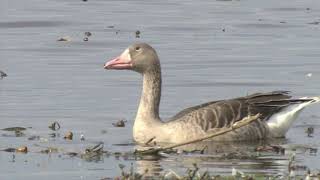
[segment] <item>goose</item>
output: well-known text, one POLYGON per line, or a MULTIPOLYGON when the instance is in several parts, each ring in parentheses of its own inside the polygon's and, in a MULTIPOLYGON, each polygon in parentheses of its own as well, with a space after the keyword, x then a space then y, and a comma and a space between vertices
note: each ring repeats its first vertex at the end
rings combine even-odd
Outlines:
POLYGON ((290 91, 277 91, 261 93, 257 93, 232 99, 213 101, 187 108, 178 113, 173 117, 166 121, 162 121, 159 115, 159 108, 161 93, 161 68, 159 59, 155 49, 145 43, 135 43, 123 51, 121 55, 105 63, 104 68, 109 70, 132 70, 139 73, 143 76, 142 94, 140 100, 133 127, 133 137, 135 142, 142 144, 151 141, 167 143, 180 143, 198 138, 200 138, 231 126, 235 123, 243 120, 250 115, 260 114, 259 119, 249 124, 222 135, 214 137, 209 140, 216 141, 250 141, 262 139, 277 138, 285 137, 286 133, 299 114, 305 107, 320 101, 320 97, 313 97, 293 98, 289 95, 290 91))

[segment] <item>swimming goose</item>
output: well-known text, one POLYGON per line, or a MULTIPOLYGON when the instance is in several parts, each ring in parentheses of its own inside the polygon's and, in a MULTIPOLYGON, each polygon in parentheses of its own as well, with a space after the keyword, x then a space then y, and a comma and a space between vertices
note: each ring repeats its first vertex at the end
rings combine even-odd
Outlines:
POLYGON ((286 133, 303 108, 309 105, 320 101, 320 97, 309 97, 292 99, 288 91, 277 91, 265 93, 258 93, 233 99, 213 101, 185 109, 167 121, 162 121, 159 115, 159 106, 161 94, 161 71, 160 62, 156 52, 151 46, 145 43, 137 43, 130 46, 118 57, 104 64, 104 69, 125 70, 132 70, 140 73, 143 77, 143 85, 141 97, 133 128, 133 136, 135 141, 139 143, 145 143, 151 140, 156 142, 175 143, 179 143, 198 138, 208 135, 224 128, 230 127, 233 124, 242 120, 249 115, 261 114, 258 120, 226 134, 212 138, 212 140, 219 141, 230 141, 251 140, 284 137, 286 133))

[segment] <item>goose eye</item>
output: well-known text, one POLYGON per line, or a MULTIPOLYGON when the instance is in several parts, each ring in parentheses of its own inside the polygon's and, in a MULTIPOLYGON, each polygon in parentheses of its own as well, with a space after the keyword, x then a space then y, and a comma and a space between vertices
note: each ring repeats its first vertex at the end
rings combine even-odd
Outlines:
POLYGON ((141 49, 140 47, 136 47, 135 50, 138 51, 141 49))

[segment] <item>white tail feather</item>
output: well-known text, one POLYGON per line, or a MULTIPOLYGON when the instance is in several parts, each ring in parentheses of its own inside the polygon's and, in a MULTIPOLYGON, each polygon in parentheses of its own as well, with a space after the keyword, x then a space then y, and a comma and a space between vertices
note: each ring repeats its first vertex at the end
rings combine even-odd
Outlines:
POLYGON ((271 134, 271 137, 284 137, 286 133, 289 129, 294 121, 298 116, 301 111, 307 106, 314 103, 320 102, 320 97, 304 97, 299 99, 313 99, 310 101, 304 102, 300 104, 295 104, 291 105, 279 112, 275 114, 270 117, 267 123, 271 134))

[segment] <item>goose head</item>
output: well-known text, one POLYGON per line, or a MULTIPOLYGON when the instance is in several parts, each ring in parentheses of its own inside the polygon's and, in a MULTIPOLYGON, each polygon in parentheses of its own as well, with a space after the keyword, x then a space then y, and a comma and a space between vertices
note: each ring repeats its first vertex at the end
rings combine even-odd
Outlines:
POLYGON ((105 63, 104 67, 105 69, 124 70, 132 70, 142 74, 152 71, 158 70, 160 68, 160 64, 156 51, 149 45, 145 43, 137 43, 130 46, 126 49, 125 49, 121 55, 105 63))

